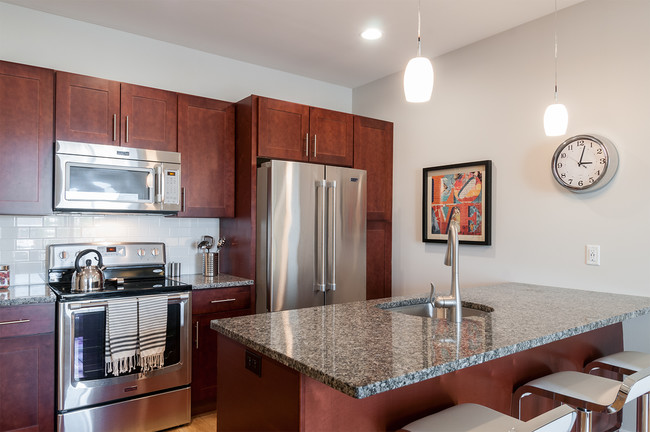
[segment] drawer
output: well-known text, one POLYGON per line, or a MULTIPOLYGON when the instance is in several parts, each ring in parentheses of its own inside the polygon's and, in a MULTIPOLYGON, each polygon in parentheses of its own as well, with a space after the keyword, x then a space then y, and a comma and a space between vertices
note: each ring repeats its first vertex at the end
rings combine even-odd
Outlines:
POLYGON ((251 304, 251 293, 252 285, 244 286, 197 290, 192 290, 192 314, 200 314, 229 311, 250 308, 251 304))
POLYGON ((49 303, 45 304, 12 306, 6 307, 0 307, 0 338, 5 337, 20 336, 54 332, 55 322, 55 303, 49 303))

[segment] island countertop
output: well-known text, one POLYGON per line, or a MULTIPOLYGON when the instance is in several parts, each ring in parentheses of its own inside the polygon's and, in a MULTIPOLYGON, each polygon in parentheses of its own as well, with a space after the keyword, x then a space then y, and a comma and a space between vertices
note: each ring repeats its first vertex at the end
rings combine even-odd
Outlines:
POLYGON ((461 289, 462 303, 493 307, 494 311, 479 317, 465 317, 459 326, 444 319, 422 318, 384 310, 377 306, 383 307, 426 302, 426 296, 411 296, 324 306, 211 321, 212 329, 297 371, 355 398, 362 398, 415 383, 461 369, 650 313, 650 298, 517 283, 505 283, 498 285, 461 289))

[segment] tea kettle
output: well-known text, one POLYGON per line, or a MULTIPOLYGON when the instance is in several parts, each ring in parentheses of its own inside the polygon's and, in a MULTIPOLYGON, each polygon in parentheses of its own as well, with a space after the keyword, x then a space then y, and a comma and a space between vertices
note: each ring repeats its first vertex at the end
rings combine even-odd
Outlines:
POLYGON ((104 276, 103 271, 104 269, 102 255, 98 250, 92 249, 86 249, 78 253, 75 262, 75 271, 72 276, 72 291, 79 291, 83 292, 94 291, 98 291, 104 289, 104 276), (91 260, 86 258, 85 267, 80 267, 80 259, 88 253, 95 253, 98 258, 98 265, 96 266, 91 265, 91 260))

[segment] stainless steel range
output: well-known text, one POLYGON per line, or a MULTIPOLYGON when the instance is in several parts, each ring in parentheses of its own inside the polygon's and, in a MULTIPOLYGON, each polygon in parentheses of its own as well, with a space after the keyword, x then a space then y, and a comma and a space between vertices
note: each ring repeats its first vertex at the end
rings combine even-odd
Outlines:
MULTIPOLYGON (((57 426, 59 431, 156 431, 190 422, 191 344, 191 286, 169 279, 165 275, 165 245, 161 243, 104 243, 100 244, 61 244, 48 246, 48 275, 50 287, 57 297, 57 426), (145 372, 140 364, 132 370, 120 373, 107 367, 106 352, 108 310, 120 303, 141 304, 152 296, 165 297, 167 306, 166 331, 164 338, 164 364, 145 372), (72 281, 81 261, 76 258, 81 252, 83 264, 99 269, 103 260, 103 286, 98 289, 72 289, 72 281), (98 253, 87 253, 90 248, 98 253)), ((138 312, 123 318, 125 326, 136 326, 143 314, 138 308, 138 312)))

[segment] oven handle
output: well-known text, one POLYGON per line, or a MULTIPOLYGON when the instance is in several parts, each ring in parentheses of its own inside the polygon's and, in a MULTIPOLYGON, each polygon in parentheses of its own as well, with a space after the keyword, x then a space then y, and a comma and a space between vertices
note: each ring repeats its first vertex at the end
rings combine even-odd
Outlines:
MULTIPOLYGON (((86 308, 91 308, 105 306, 109 305, 109 301, 91 301, 87 302, 72 303, 67 306, 71 310, 76 310, 86 308)), ((181 295, 173 295, 168 297, 168 303, 179 303, 189 298, 189 294, 183 294, 181 295)))

